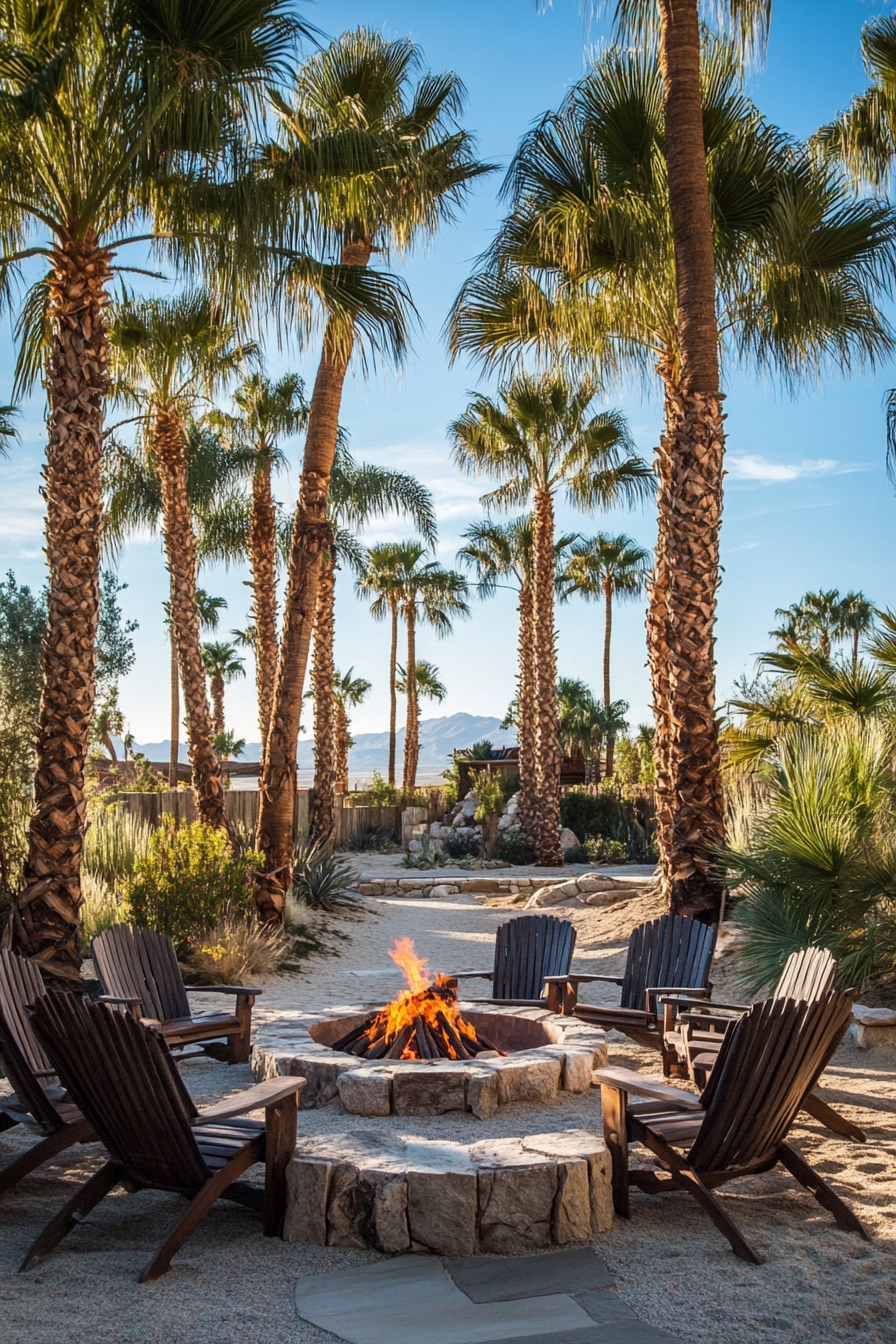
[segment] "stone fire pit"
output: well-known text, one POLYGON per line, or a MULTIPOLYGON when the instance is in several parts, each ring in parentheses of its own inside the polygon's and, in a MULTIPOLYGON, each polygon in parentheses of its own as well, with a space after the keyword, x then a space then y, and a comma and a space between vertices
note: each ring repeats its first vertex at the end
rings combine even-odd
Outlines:
POLYGON ((510 1052, 504 1057, 467 1060, 387 1060, 368 1062, 329 1047, 371 1014, 371 1005, 333 1008, 323 1012, 296 1012, 260 1027, 251 1059, 256 1082, 280 1075, 300 1074, 308 1081, 300 1097, 303 1110, 325 1106, 338 1096, 347 1113, 360 1116, 436 1115, 451 1111, 469 1111, 484 1121, 492 1117, 500 1106, 516 1101, 550 1102, 560 1090, 583 1092, 590 1088, 592 1070, 607 1063, 607 1037, 601 1029, 539 1009, 477 1003, 459 1005, 465 1019, 500 1050, 510 1052))

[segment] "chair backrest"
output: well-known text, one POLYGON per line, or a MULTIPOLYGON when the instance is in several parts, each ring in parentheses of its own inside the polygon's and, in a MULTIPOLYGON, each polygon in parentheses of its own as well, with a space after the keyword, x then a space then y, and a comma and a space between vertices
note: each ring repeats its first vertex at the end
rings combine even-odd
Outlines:
POLYGON ((523 999, 536 1000, 542 997, 544 976, 565 974, 570 970, 576 939, 576 930, 572 924, 552 916, 521 916, 500 926, 496 934, 493 991, 495 999, 523 999))
POLYGON ((837 963, 829 949, 813 947, 790 953, 773 994, 774 998, 810 1001, 824 996, 833 988, 837 970, 837 963))
POLYGON ((805 1097, 813 1089, 851 1021, 852 998, 838 991, 832 991, 810 1002, 777 998, 758 1002, 728 1030, 701 1100, 707 1112, 687 1158, 698 1171, 710 1171, 750 1165, 773 1153, 784 1142, 805 1097))
POLYGON ((703 988, 707 987, 716 937, 711 927, 689 917, 667 914, 634 928, 630 937, 627 960, 621 994, 621 1007, 642 1010, 646 1007, 645 993, 648 988, 703 988))
POLYGON ((126 1013, 70 994, 51 994, 43 998, 30 1010, 34 1029, 54 1063, 64 1085, 109 1152, 139 1184, 186 1193, 203 1185, 209 1173, 189 1124, 197 1111, 161 1037, 126 1013))
POLYGON ((20 1102, 39 1123, 57 1126, 62 1122, 44 1089, 44 1084, 50 1080, 37 1078, 35 1074, 55 1074, 55 1068, 34 1033, 27 1007, 45 996, 47 991, 37 967, 30 961, 11 951, 0 951, 0 1054, 6 1074, 20 1102))
POLYGON ((172 940, 145 928, 119 924, 112 926, 94 938, 91 947, 96 970, 105 993, 112 996, 140 999, 144 1016, 162 1021, 190 1016, 189 1005, 172 940))

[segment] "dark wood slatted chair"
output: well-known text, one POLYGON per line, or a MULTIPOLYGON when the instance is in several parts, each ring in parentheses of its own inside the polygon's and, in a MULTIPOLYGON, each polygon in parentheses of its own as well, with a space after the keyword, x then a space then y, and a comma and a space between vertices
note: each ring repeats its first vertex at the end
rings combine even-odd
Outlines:
MULTIPOLYGON (((698 1086, 704 1086, 717 1060, 725 1034, 736 1020, 749 1010, 750 1005, 717 1003, 712 1001, 697 1003, 690 999, 673 995, 663 997, 664 1021, 664 1059, 668 1061, 667 1074, 688 1077, 698 1086)), ((792 953, 788 958, 771 998, 811 1001, 825 997, 834 986, 838 965, 830 951, 823 948, 808 948, 792 953)), ((802 1108, 830 1130, 859 1142, 865 1142, 867 1137, 864 1131, 843 1116, 814 1093, 809 1093, 802 1108)))
POLYGON ((30 1010, 34 1030, 61 1079, 107 1149, 110 1159, 64 1206, 33 1243, 20 1268, 23 1272, 39 1262, 119 1183, 130 1192, 154 1188, 187 1196, 191 1204, 140 1275, 141 1283, 160 1277, 216 1200, 223 1197, 263 1211, 265 1236, 281 1234, 286 1205, 286 1169, 295 1147, 298 1096, 305 1079, 277 1077, 198 1112, 160 1034, 129 1016, 71 994, 48 994, 30 1010), (266 1163, 265 1190, 239 1183, 239 1177, 257 1162, 266 1163), (264 1106, 265 1122, 239 1117, 264 1106))
POLYGON ((92 940, 92 956, 103 991, 101 1002, 126 1006, 136 1018, 154 1026, 160 1031, 171 1050, 179 1052, 179 1059, 204 1054, 231 1064, 248 1062, 250 1052, 251 1012, 256 996, 261 990, 238 986, 185 986, 178 965, 175 949, 170 939, 147 929, 126 925, 114 925, 92 940), (187 993, 223 993, 237 998, 234 1014, 192 1014, 187 993), (186 1046, 199 1047, 188 1052, 186 1046))
POLYGON ((35 1036, 26 1007, 45 997, 46 991, 41 975, 34 964, 9 951, 0 953, 0 1061, 15 1094, 0 1097, 0 1132, 21 1124, 44 1137, 24 1154, 0 1170, 0 1196, 41 1165, 74 1144, 96 1141, 92 1127, 75 1104, 68 1100, 59 1082, 55 1068, 35 1036))
POLYGON ((625 971, 622 977, 589 974, 557 977, 563 1012, 602 1027, 619 1030, 639 1043, 660 1050, 664 1048, 658 996, 685 988, 699 998, 710 993, 709 977, 715 942, 714 930, 690 917, 666 915, 635 928, 630 937, 625 971), (577 1004, 578 986, 592 981, 621 985, 620 1007, 577 1004))
POLYGON ((834 1217, 838 1225, 869 1239, 857 1217, 814 1170, 785 1141, 796 1116, 829 1061, 850 1022, 852 1002, 847 995, 835 991, 811 1003, 780 999, 756 1003, 727 1033, 715 1068, 700 1098, 630 1070, 613 1067, 595 1070, 594 1081, 601 1086, 604 1136, 611 1154, 614 1208, 621 1217, 630 1218, 630 1185, 654 1194, 681 1189, 691 1193, 741 1258, 759 1265, 761 1258, 711 1191, 732 1180, 769 1171, 780 1162, 834 1217), (628 1144, 639 1142, 653 1155, 660 1170, 629 1167, 628 1144), (640 1094, 650 1100, 629 1102, 629 1093, 640 1094))
POLYGON ((552 916, 520 916, 501 925, 496 932, 494 969, 489 972, 465 972, 450 976, 453 980, 484 979, 492 981, 492 994, 488 1002, 509 1005, 547 1006, 553 1011, 560 1010, 560 994, 553 984, 568 975, 576 944, 576 930, 571 923, 552 916), (543 994, 546 980, 550 983, 547 997, 543 994))

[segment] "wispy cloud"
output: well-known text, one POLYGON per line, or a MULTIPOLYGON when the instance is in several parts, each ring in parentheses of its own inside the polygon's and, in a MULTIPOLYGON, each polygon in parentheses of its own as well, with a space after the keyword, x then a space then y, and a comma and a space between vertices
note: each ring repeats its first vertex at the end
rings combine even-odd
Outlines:
POLYGON ((844 462, 834 459, 803 459, 798 462, 774 462, 758 454, 727 454, 726 459, 726 468, 730 479, 762 484, 789 482, 799 479, 868 471, 873 469, 873 464, 844 462))
POLYGON ((757 541, 751 541, 735 547, 727 548, 721 552, 723 556, 725 556, 740 552, 758 548, 759 544, 757 541))

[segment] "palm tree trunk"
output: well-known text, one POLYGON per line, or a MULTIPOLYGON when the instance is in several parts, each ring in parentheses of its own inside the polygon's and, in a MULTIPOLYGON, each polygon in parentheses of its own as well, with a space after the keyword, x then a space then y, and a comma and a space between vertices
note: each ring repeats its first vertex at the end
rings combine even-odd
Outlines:
POLYGON ((336 565, 332 550, 324 561, 318 593, 314 638, 312 681, 314 693, 314 738, 315 770, 310 812, 310 829, 313 839, 327 845, 333 844, 335 836, 335 800, 337 761, 336 752, 337 742, 336 699, 334 693, 334 608, 336 565))
POLYGON ((225 730, 224 703, 224 680, 219 674, 211 678, 210 688, 212 703, 212 730, 214 735, 223 734, 225 730))
POLYGON ((336 792, 344 794, 349 792, 349 752, 351 744, 351 738, 347 713, 343 703, 337 700, 336 705, 336 792))
MULTIPOLYGON (((332 317, 325 330, 322 353, 310 406, 302 472, 290 548, 284 618, 267 743, 262 762, 256 844, 266 857, 268 870, 256 886, 256 899, 262 920, 280 922, 291 869, 297 768, 296 757, 303 691, 316 610, 317 594, 324 553, 331 543, 331 527, 326 516, 327 495, 336 447, 341 396, 351 354, 351 342, 341 336, 332 317)), ((355 243, 343 247, 342 264, 366 267, 372 250, 367 244, 355 243)))
POLYGON ((49 429, 45 475, 47 558, 48 565, 47 626, 42 658, 43 686, 37 736, 34 795, 22 889, 13 908, 12 942, 23 955, 35 959, 46 974, 70 986, 80 987, 80 869, 86 814, 85 767, 94 709, 102 505, 101 472, 104 399, 108 390, 108 346, 104 315, 110 258, 91 233, 83 240, 67 241, 54 251, 49 282, 49 313, 53 340, 48 373, 49 429))
POLYGON ((531 585, 527 582, 521 586, 518 608, 519 615, 518 656, 519 666, 518 689, 518 734, 520 793, 519 804, 520 830, 522 839, 534 849, 535 845, 538 795, 534 733, 535 721, 534 648, 533 606, 531 585))
POLYGON ((179 677, 176 641, 172 624, 169 618, 169 632, 171 644, 170 654, 171 660, 171 705, 169 771, 169 789, 176 790, 178 786, 180 708, 179 677))
POLYGON ((697 0, 660 0, 660 65, 663 82, 665 140, 676 273, 678 338, 681 357, 681 375, 674 393, 668 399, 664 450, 671 457, 671 494, 666 536, 668 563, 667 609, 669 722, 667 803, 672 815, 660 841, 663 876, 672 911, 713 921, 720 912, 722 888, 711 872, 710 848, 724 839, 724 802, 715 714, 714 635, 724 444, 715 306, 714 248, 704 141, 700 61, 700 32, 697 0))
POLYGON ((853 631, 852 644, 852 665, 854 674, 857 670, 859 649, 859 630, 857 629, 853 631))
POLYGON ((535 680, 536 774, 538 789, 535 841, 535 863, 539 866, 559 866, 563 864, 563 853, 560 841, 559 791, 560 785, 560 754, 557 706, 555 637, 554 626, 554 591, 555 573, 553 500, 548 490, 540 489, 535 492, 534 509, 533 566, 533 614, 535 661, 535 680))
POLYGON ((188 745, 193 785, 200 820, 231 835, 224 804, 224 793, 220 764, 212 746, 213 728, 206 690, 206 672, 202 656, 199 619, 196 603, 197 559, 192 517, 187 494, 183 428, 179 416, 168 408, 159 408, 154 425, 152 450, 159 477, 162 499, 164 540, 170 585, 170 618, 177 649, 178 664, 186 714, 188 745))
POLYGON ((395 783, 396 755, 397 709, 396 677, 398 632, 398 606, 393 602, 391 609, 392 622, 390 660, 390 725, 389 748, 388 782, 394 787, 395 783))
MULTIPOLYGON (((607 577, 604 582, 605 616, 605 628, 603 666, 604 700, 605 707, 608 711, 611 704, 611 665, 610 661, 612 626, 612 596, 613 592, 612 581, 607 577)), ((605 774, 606 778, 611 778, 614 771, 614 754, 615 738, 613 734, 609 733, 607 739, 606 764, 605 774)))
POLYGON ((271 493, 270 460, 262 445, 254 475, 248 541, 253 594, 253 612, 256 635, 255 645, 256 683, 263 758, 271 717, 278 650, 276 576, 276 511, 271 493))
POLYGON ((412 794, 416 785, 416 775, 419 753, 419 708, 416 681, 416 663, 415 640, 416 606, 413 600, 406 604, 405 613, 407 632, 407 656, 405 680, 407 709, 406 730, 404 754, 403 791, 406 796, 412 794))

